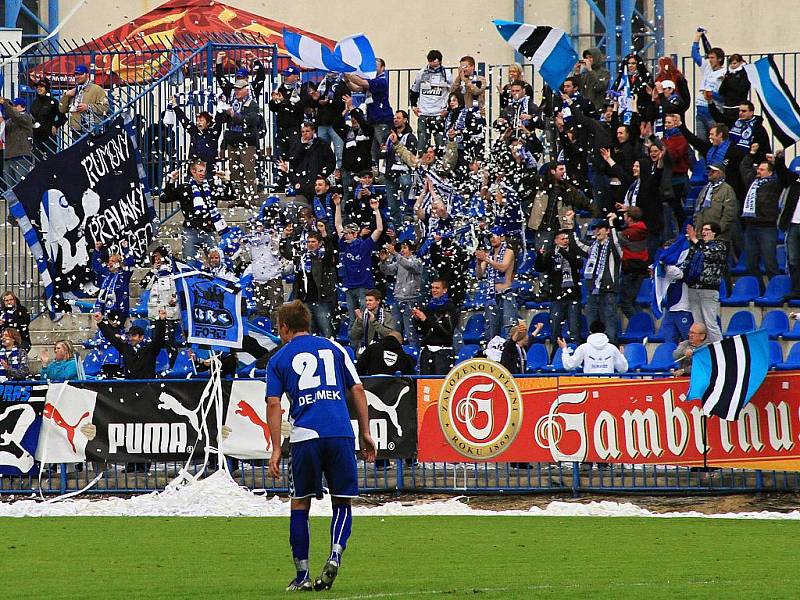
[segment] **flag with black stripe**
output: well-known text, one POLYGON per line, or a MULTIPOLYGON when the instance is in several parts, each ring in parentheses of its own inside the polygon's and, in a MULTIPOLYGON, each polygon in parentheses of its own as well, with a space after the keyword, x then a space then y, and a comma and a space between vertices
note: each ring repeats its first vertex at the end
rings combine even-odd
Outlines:
POLYGON ((688 399, 701 399, 704 415, 714 415, 727 421, 736 421, 741 411, 761 385, 768 371, 769 361, 768 333, 764 330, 759 330, 724 339, 696 350, 692 358, 691 377, 688 399))
POLYGON ((572 71, 579 57, 573 48, 565 31, 556 27, 531 25, 524 23, 501 20, 494 20, 493 23, 504 40, 519 52, 531 60, 546 83, 553 89, 558 89, 572 71))
POLYGON ((761 101, 763 111, 769 122, 773 133, 785 148, 800 140, 800 107, 781 75, 771 54, 744 67, 752 87, 757 93, 761 101))

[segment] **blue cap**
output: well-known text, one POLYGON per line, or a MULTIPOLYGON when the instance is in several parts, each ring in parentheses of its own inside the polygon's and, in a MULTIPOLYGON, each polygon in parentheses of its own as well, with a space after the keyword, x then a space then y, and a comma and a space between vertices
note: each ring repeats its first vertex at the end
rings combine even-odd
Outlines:
POLYGON ((237 69, 235 76, 237 79, 242 78, 247 78, 249 74, 249 70, 245 67, 241 67, 237 69))
POLYGON ((88 66, 83 64, 79 64, 78 66, 77 64, 74 70, 74 74, 88 74, 89 70, 88 66))
POLYGON ((12 103, 13 105, 27 107, 27 104, 24 98, 18 97, 13 99, 12 103))
POLYGON ((490 230, 490 231, 492 235, 501 236, 505 236, 506 232, 504 227, 500 225, 494 225, 490 230))
POLYGON ((300 71, 297 67, 293 66, 290 66, 281 72, 282 76, 300 75, 300 71))

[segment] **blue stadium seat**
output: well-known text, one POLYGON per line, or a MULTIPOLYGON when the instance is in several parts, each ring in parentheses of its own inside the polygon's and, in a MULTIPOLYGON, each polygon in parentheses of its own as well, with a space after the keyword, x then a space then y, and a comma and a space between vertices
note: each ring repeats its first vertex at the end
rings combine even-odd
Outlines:
POLYGON ((721 279, 720 283, 719 296, 721 302, 729 297, 729 293, 725 279, 721 279))
POLYGON ((791 370, 800 369, 800 342, 796 342, 790 349, 785 361, 774 366, 778 370, 791 370))
POLYGON ((463 334, 463 340, 464 344, 477 344, 484 339, 486 332, 486 320, 484 314, 473 314, 468 320, 465 326, 463 334))
MULTIPOLYGON (((551 363, 547 366, 547 370, 554 372, 569 372, 569 370, 564 367, 562 357, 563 351, 559 346, 555 352, 552 359, 551 363)), ((568 348, 569 347, 574 351, 577 346, 576 344, 568 344, 568 348)))
POLYGON ((87 377, 93 377, 99 375, 101 372, 103 361, 102 351, 97 349, 93 349, 83 358, 83 368, 84 372, 87 377))
POLYGON ((628 367, 629 371, 636 371, 642 368, 647 362, 647 354, 645 346, 641 343, 633 343, 625 344, 624 351, 624 355, 628 363, 628 367))
POLYGON ((778 309, 770 311, 764 315, 761 322, 760 329, 767 330, 770 340, 776 340, 783 336, 789 331, 790 325, 788 315, 783 311, 778 309))
POLYGON ((469 359, 473 358, 478 351, 480 351, 480 344, 463 344, 457 355, 455 363, 457 364, 469 359))
POLYGON ((532 344, 527 351, 527 373, 533 373, 540 372, 546 369, 549 361, 549 359, 546 347, 542 344, 532 344))
POLYGON ((727 337, 741 334, 755 330, 756 326, 755 319, 752 313, 748 310, 740 310, 733 314, 729 322, 727 329, 724 334, 727 337))
POLYGON ((162 349, 156 358, 156 374, 164 374, 169 371, 170 367, 169 362, 169 356, 166 349, 162 349))
POLYGON ((732 275, 743 275, 747 273, 746 260, 746 253, 744 249, 742 249, 739 255, 739 258, 737 263, 731 267, 730 271, 732 275))
POLYGON ((769 340, 769 369, 776 369, 777 365, 783 362, 783 355, 782 348, 780 342, 773 340, 769 340))
POLYGON ((758 280, 753 276, 743 276, 734 285, 730 295, 725 299, 720 301, 722 306, 742 307, 747 306, 754 301, 756 297, 760 295, 760 286, 758 280))
POLYGON ((418 361, 420 351, 420 347, 409 345, 403 345, 404 351, 416 361, 418 361))
POLYGON ((643 280, 635 300, 636 304, 643 307, 647 307, 651 306, 653 299, 652 295, 653 293, 653 281, 649 278, 642 279, 643 280))
POLYGON ((654 333, 654 325, 652 317, 649 313, 643 312, 638 312, 633 315, 629 321, 625 331, 618 335, 618 340, 623 343, 638 342, 642 342, 644 338, 648 338, 654 333))
POLYGON ((487 302, 488 296, 487 292, 482 286, 474 291, 468 292, 463 305, 463 310, 483 310, 483 309, 487 302))
POLYGON ((783 340, 800 340, 800 320, 794 320, 794 324, 792 328, 786 332, 783 336, 783 340))
POLYGON ((547 312, 539 312, 533 318, 529 326, 528 333, 532 333, 537 323, 543 323, 543 326, 539 334, 534 340, 536 342, 543 342, 550 338, 552 330, 550 320, 550 314, 547 312))
POLYGON ((520 265, 517 271, 517 276, 526 275, 532 271, 535 263, 536 253, 534 250, 530 250, 526 252, 520 265))
POLYGON ((655 349, 652 359, 648 364, 642 366, 640 370, 648 372, 668 371, 671 369, 676 367, 672 354, 677 346, 671 342, 664 342, 655 349))
POLYGON ((764 295, 755 298, 754 303, 757 306, 776 307, 784 305, 783 296, 791 292, 791 278, 787 275, 777 275, 768 281, 764 295))

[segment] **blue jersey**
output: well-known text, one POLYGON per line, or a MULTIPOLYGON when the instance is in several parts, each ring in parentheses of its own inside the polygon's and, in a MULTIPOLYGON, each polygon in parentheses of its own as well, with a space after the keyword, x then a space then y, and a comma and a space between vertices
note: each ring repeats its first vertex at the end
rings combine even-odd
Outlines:
POLYGON ((293 426, 290 442, 298 442, 316 438, 337 437, 354 437, 345 394, 353 386, 361 383, 352 360, 340 345, 327 339, 311 335, 301 335, 295 337, 270 359, 267 369, 267 397, 281 397, 285 392, 290 400, 289 420, 293 426))

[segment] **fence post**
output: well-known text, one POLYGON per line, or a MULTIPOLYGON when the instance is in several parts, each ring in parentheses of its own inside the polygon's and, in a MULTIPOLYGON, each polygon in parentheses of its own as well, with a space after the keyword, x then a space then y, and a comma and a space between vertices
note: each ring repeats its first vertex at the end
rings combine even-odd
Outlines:
POLYGON ((580 489, 581 485, 580 476, 580 462, 572 462, 572 469, 573 470, 572 477, 572 484, 571 488, 573 497, 576 498, 580 496, 580 489))
POLYGON ((757 493, 761 493, 763 491, 764 485, 763 475, 763 471, 758 468, 755 472, 755 489, 757 493))
POLYGON ((59 492, 62 496, 67 492, 67 464, 61 463, 59 466, 59 492))
POLYGON ((401 492, 405 490, 403 469, 404 463, 404 459, 400 458, 396 459, 395 466, 397 476, 396 477, 396 491, 401 492))

